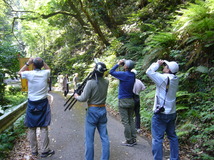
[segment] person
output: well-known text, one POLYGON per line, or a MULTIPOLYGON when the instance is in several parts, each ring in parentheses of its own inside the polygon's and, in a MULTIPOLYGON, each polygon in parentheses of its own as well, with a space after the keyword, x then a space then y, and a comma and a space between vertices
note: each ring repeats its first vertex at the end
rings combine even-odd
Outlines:
POLYGON ((36 131, 37 127, 41 128, 40 129, 41 137, 41 145, 42 143, 41 150, 41 156, 42 158, 47 157, 52 155, 56 152, 55 151, 50 149, 49 146, 48 125, 49 127, 51 120, 51 111, 49 103, 47 98, 48 90, 48 81, 50 74, 50 69, 48 65, 44 62, 42 58, 39 57, 35 58, 30 58, 26 64, 22 67, 18 73, 21 77, 23 79, 27 79, 28 81, 28 103, 26 111, 25 124, 29 129, 28 134, 32 153, 33 157, 38 155, 38 147, 36 131), (31 64, 33 64, 34 70, 30 71, 25 71, 29 68, 27 67, 31 64), (43 67, 46 69, 42 70, 42 68, 43 67))
POLYGON ((152 119, 152 124, 151 128, 152 132, 152 151, 154 159, 155 160, 161 160, 163 157, 163 142, 164 134, 166 131, 166 134, 169 140, 170 144, 170 160, 178 160, 179 158, 179 152, 178 139, 175 131, 176 109, 176 93, 178 89, 178 84, 179 80, 175 73, 177 73, 179 69, 179 65, 175 62, 173 61, 169 62, 165 60, 158 60, 157 62, 152 64, 147 70, 146 73, 151 80, 156 84, 156 92, 154 104, 153 109, 154 113, 152 119), (164 64, 163 73, 161 73, 157 72, 158 68, 164 64))
POLYGON ((79 80, 78 73, 75 73, 73 80, 74 88, 75 89, 77 89, 79 80))
POLYGON ((57 77, 58 89, 59 91, 63 92, 63 75, 62 75, 59 73, 57 77))
POLYGON ((128 146, 132 147, 133 145, 137 144, 136 139, 136 134, 134 122, 134 107, 133 92, 133 88, 135 81, 135 75, 132 71, 131 73, 131 69, 133 69, 135 64, 134 63, 132 60, 119 60, 119 62, 111 69, 109 73, 120 81, 119 85, 118 100, 119 98, 118 104, 119 112, 121 117, 121 121, 124 127, 124 135, 126 140, 123 143, 122 141, 122 145, 128 146), (122 65, 123 65, 124 71, 116 71, 117 68, 122 65))
POLYGON ((69 86, 68 75, 66 74, 63 78, 63 82, 62 83, 63 85, 62 90, 63 88, 64 97, 66 98, 67 95, 69 91, 69 86))
POLYGON ((77 100, 81 102, 86 102, 87 100, 88 106, 86 115, 85 126, 85 160, 93 160, 94 158, 94 136, 96 128, 97 128, 101 139, 102 147, 102 152, 101 159, 104 160, 109 160, 110 154, 110 144, 107 129, 107 113, 105 105, 107 95, 107 91, 109 83, 108 79, 103 78, 104 74, 104 72, 108 70, 107 69, 105 64, 101 62, 97 62, 95 68, 93 72, 92 79, 88 80, 85 86, 81 95, 76 94, 75 92, 74 96, 77 100))
MULTIPOLYGON (((140 128, 141 119, 140 114, 140 97, 139 95, 141 91, 145 90, 146 87, 145 86, 142 81, 136 78, 135 81, 134 88, 133 86, 134 99, 135 105, 134 109, 135 115, 135 128, 137 132, 138 133, 139 133, 141 129, 140 128)), ((137 75, 137 71, 134 69, 130 70, 137 75)))
POLYGON ((49 89, 49 91, 52 91, 52 78, 51 75, 48 81, 49 89))

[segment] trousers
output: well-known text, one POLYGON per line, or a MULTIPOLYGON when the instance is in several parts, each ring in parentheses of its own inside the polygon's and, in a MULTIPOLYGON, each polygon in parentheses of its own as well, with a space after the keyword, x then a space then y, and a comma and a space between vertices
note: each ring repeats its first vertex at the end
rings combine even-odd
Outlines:
MULTIPOLYGON (((42 153, 50 151, 49 150, 49 142, 48 131, 48 127, 40 127, 40 130, 41 134, 40 132, 41 142, 41 149, 42 153)), ((33 152, 38 152, 38 147, 37 134, 36 129, 37 131, 37 127, 32 127, 34 128, 29 128, 28 134, 31 148, 32 153, 33 152)))
POLYGON ((134 121, 134 100, 131 98, 128 98, 124 99, 119 99, 119 112, 121 117, 121 121, 124 127, 124 134, 125 138, 127 141, 128 142, 134 142, 132 141, 136 139, 136 133, 134 121))
POLYGON ((163 158, 163 142, 165 131, 168 139, 169 139, 170 145, 170 160, 179 160, 179 152, 178 139, 175 131, 175 127, 176 113, 170 114, 163 114, 159 113, 161 114, 154 114, 152 118, 152 151, 154 159, 155 160, 162 160, 163 158))
POLYGON ((140 115, 140 99, 139 95, 136 95, 135 93, 134 97, 135 107, 134 105, 135 119, 135 127, 136 129, 140 129, 141 118, 140 115))
POLYGON ((105 107, 88 107, 87 114, 86 112, 85 129, 85 160, 94 160, 94 136, 96 127, 99 133, 102 145, 102 154, 100 159, 103 160, 109 160, 110 154, 110 144, 107 129, 107 112, 105 107))

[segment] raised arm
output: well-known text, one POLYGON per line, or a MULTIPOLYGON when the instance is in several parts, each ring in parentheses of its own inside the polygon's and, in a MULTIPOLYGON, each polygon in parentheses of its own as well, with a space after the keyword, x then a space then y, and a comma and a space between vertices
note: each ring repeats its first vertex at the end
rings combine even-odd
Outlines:
POLYGON ((26 64, 25 62, 25 65, 19 70, 18 74, 21 75, 21 72, 25 71, 28 67, 29 65, 33 63, 33 58, 30 58, 26 64))

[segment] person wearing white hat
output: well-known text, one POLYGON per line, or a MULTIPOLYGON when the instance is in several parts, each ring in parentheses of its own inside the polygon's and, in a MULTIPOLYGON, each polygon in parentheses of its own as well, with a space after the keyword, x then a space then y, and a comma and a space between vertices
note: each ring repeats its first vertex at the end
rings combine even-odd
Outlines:
POLYGON ((179 160, 179 148, 178 139, 175 131, 176 109, 176 93, 178 89, 178 84, 179 80, 176 74, 179 70, 179 66, 176 62, 172 61, 171 62, 164 60, 159 60, 155 63, 154 63, 147 69, 146 73, 151 80, 156 84, 156 92, 154 104, 153 109, 154 113, 152 119, 152 124, 151 128, 152 132, 152 151, 154 159, 155 160, 161 160, 163 157, 163 140, 165 132, 166 132, 168 138, 170 143, 170 160, 179 160), (165 65, 163 69, 163 73, 161 73, 157 72, 157 71, 161 65, 165 65))

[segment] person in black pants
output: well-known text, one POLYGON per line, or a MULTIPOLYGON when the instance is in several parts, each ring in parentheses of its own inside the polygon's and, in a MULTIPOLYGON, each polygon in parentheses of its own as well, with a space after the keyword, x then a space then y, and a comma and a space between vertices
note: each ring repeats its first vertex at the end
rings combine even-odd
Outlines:
MULTIPOLYGON (((141 121, 140 118, 141 120, 140 111, 140 98, 139 93, 144 90, 145 90, 146 87, 145 86, 140 80, 136 78, 135 81, 134 88, 133 86, 134 99, 135 105, 134 109, 135 115, 135 127, 138 134, 140 131, 140 125, 141 121)), ((135 73, 135 77, 137 75, 137 71, 134 69, 130 70, 134 73, 135 73)))

